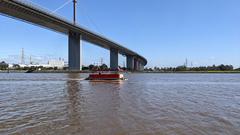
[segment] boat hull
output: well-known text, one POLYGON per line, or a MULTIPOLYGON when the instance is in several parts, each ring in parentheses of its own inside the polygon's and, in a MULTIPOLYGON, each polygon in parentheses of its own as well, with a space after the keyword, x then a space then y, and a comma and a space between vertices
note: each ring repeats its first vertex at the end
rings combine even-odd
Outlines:
POLYGON ((85 80, 125 80, 124 76, 122 75, 124 74, 90 74, 88 78, 85 80))

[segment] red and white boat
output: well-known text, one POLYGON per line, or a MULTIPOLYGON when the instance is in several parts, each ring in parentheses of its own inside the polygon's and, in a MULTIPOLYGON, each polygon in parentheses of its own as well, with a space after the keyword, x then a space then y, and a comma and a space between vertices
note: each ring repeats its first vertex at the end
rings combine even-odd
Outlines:
POLYGON ((93 74, 90 74, 88 78, 86 79, 89 80, 126 80, 126 78, 124 78, 124 75, 119 73, 100 73, 96 74, 97 73, 93 74))

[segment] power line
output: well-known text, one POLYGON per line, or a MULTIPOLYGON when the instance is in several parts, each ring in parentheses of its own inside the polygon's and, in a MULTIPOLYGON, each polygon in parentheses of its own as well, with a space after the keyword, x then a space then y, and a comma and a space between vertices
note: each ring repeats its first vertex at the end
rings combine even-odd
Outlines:
MULTIPOLYGON (((93 25, 98 33, 103 34, 104 34, 101 30, 96 24, 90 16, 90 15, 87 14, 85 9, 84 6, 81 6, 81 8, 83 12, 83 13, 86 17, 89 22, 93 25)), ((71 2, 73 0, 69 0, 67 1, 60 6, 54 10, 52 12, 50 9, 51 14, 54 14, 61 9, 71 2)), ((48 8, 44 7, 41 5, 32 1, 33 0, 22 0, 25 1, 29 2, 39 7, 43 8, 47 10, 50 10, 48 8)))
POLYGON ((31 5, 36 6, 39 8, 44 9, 51 12, 51 14, 57 13, 56 12, 64 7, 72 1, 73 0, 69 0, 62 5, 56 9, 52 11, 51 9, 44 7, 44 6, 32 1, 33 0, 22 0, 24 3, 24 1, 31 5))
POLYGON ((27 3, 28 4, 33 5, 31 6, 35 6, 41 9, 43 9, 49 11, 50 9, 43 6, 37 3, 32 1, 33 0, 22 0, 22 1, 27 3))
POLYGON ((104 34, 99 28, 93 20, 94 19, 91 19, 90 15, 87 14, 85 9, 83 5, 81 8, 83 12, 84 15, 86 15, 88 21, 95 27, 96 31, 100 33, 100 34, 104 34))
POLYGON ((69 0, 67 1, 63 4, 51 12, 51 14, 56 13, 56 12, 64 7, 72 1, 73 0, 69 0))

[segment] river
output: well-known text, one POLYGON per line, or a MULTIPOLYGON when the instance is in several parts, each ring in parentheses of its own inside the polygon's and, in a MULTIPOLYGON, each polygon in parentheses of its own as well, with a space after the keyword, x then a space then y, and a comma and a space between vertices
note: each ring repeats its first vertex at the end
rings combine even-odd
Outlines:
POLYGON ((67 135, 240 135, 240 74, 126 74, 128 81, 112 82, 93 82, 82 80, 88 74, 63 74, 59 73, 55 74, 50 73, 46 74, 35 74, 13 73, 8 74, 2 73, 0 76, 0 135, 11 134, 23 134, 30 135, 34 134, 67 135))

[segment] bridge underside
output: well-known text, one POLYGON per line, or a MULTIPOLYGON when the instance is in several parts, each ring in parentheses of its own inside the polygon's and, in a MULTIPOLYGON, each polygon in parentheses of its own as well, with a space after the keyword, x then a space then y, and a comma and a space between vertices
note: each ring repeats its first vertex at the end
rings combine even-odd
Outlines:
MULTIPOLYGON (((68 38, 68 52, 69 70, 73 70, 71 71, 78 70, 82 70, 82 36, 76 33, 72 32, 70 32, 68 38)), ((127 66, 127 70, 132 71, 139 71, 143 70, 144 66, 141 61, 133 56, 126 56, 127 66)), ((114 71, 117 70, 118 70, 119 65, 118 64, 118 50, 114 49, 110 49, 110 69, 114 71)))

